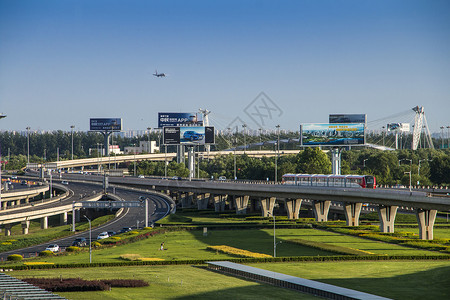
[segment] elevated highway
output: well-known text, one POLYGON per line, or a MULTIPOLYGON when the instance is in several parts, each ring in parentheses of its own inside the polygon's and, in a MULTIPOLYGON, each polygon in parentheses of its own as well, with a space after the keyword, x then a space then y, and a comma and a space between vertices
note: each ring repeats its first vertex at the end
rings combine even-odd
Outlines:
MULTIPOLYGON (((104 157, 81 159, 60 161, 43 164, 39 164, 33 163, 27 164, 27 168, 34 169, 44 168, 49 169, 57 169, 80 168, 91 166, 107 165, 109 164, 130 162, 146 160, 161 161, 170 160, 176 157, 176 153, 155 153, 153 154, 147 154, 125 155, 104 157)), ((245 154, 252 157, 261 157, 266 156, 271 157, 277 155, 277 152, 264 150, 249 150, 245 151, 241 150, 242 151, 221 151, 199 152, 200 157, 207 158, 213 158, 217 156, 230 154, 241 155, 245 154)), ((297 154, 300 150, 283 150, 278 154, 282 155, 297 154)))
MULTIPOLYGON (((206 209, 208 204, 213 205, 216 211, 223 211, 226 203, 236 209, 236 214, 245 214, 252 201, 256 202, 261 209, 262 216, 272 215, 275 202, 281 203, 286 209, 289 218, 298 218, 300 208, 303 200, 311 200, 316 221, 327 221, 331 202, 342 202, 348 226, 358 226, 360 213, 364 203, 369 203, 377 206, 380 219, 380 231, 385 232, 394 232, 394 224, 395 216, 399 207, 406 207, 415 209, 419 225, 419 234, 422 239, 433 239, 433 227, 437 211, 450 211, 450 196, 437 196, 426 192, 402 190, 317 187, 255 183, 233 182, 175 180, 127 177, 109 177, 108 181, 115 184, 147 188, 166 193, 176 200, 181 207, 189 207, 196 204, 199 209, 206 209)), ((103 181, 102 176, 72 174, 69 178, 97 181, 103 181)))

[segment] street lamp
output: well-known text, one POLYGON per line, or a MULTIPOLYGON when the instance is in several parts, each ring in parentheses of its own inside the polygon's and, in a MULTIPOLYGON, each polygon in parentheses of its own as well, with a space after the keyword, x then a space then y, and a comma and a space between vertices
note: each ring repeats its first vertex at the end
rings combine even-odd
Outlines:
POLYGON ((382 126, 382 136, 383 146, 385 146, 385 126, 382 126))
POLYGON ((136 176, 136 146, 135 148, 136 144, 133 144, 134 160, 134 176, 136 176))
POLYGON ((448 132, 447 133, 447 149, 450 149, 450 126, 448 126, 446 127, 448 132))
POLYGON ((84 217, 88 220, 89 224, 89 263, 92 263, 92 244, 91 246, 92 240, 92 236, 91 225, 91 221, 85 214, 84 217))
POLYGON ((367 167, 366 166, 365 162, 369 159, 364 159, 363 162, 363 168, 367 167))
POLYGON ((243 129, 244 143, 244 152, 245 154, 246 146, 246 129, 247 125, 245 124, 242 125, 243 129))
POLYGON ((71 160, 73 160, 74 149, 73 144, 74 144, 73 141, 73 129, 76 127, 73 125, 70 126, 71 130, 71 134, 72 146, 71 148, 72 152, 71 156, 71 160))
POLYGON ((259 128, 259 133, 260 147, 260 152, 262 149, 262 140, 261 136, 262 132, 262 128, 259 128))
MULTIPOLYGON (((268 216, 269 218, 271 214, 273 218, 273 225, 274 225, 273 230, 273 234, 274 240, 273 238, 274 252, 273 257, 276 257, 276 247, 278 243, 276 241, 276 228, 275 217, 273 213, 269 212, 268 211, 268 216)), ((278 242, 281 243, 281 242, 282 241, 278 242)))
POLYGON ((277 131, 277 151, 275 159, 275 178, 274 182, 277 183, 277 163, 279 154, 279 150, 280 134, 280 125, 276 125, 277 131))
POLYGON ((148 153, 151 153, 150 140, 150 132, 151 128, 149 127, 147 127, 148 133, 148 153))
POLYGON ((26 127, 27 133, 27 163, 29 163, 29 133, 30 127, 28 127, 30 126, 26 127))
POLYGON ((442 150, 444 147, 444 128, 446 127, 442 126, 440 127, 441 131, 441 140, 442 150))
POLYGON ((408 172, 404 172, 404 174, 410 173, 409 174, 409 189, 411 193, 411 176, 412 164, 412 160, 410 159, 402 159, 400 160, 399 161, 399 165, 400 167, 400 162, 404 160, 409 161, 410 163, 410 171, 408 172))
POLYGON ((420 165, 422 161, 432 161, 428 159, 421 159, 423 160, 419 160, 418 167, 418 176, 420 176, 420 165))

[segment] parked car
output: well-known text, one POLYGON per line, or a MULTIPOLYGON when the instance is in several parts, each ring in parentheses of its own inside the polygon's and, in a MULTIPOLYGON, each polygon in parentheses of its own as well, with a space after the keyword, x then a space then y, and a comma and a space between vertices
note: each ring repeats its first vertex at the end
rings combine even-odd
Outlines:
POLYGON ((102 232, 98 235, 97 240, 105 239, 109 237, 109 236, 108 232, 102 232))
POLYGON ((120 231, 120 233, 124 233, 128 232, 132 230, 130 227, 123 227, 120 231))
POLYGON ((60 251, 60 247, 56 244, 50 244, 45 250, 51 251, 55 253, 55 252, 59 252, 60 251))
POLYGON ((73 241, 72 246, 80 247, 83 247, 87 245, 87 242, 85 238, 77 238, 73 241))

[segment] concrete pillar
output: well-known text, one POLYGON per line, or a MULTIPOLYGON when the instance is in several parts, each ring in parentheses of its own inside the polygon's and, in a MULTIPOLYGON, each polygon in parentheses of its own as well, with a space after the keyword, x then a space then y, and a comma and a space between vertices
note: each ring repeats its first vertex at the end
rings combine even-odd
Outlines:
POLYGON ((288 219, 297 219, 299 218, 299 214, 302 202, 302 199, 285 199, 285 205, 287 212, 288 219))
POLYGON ((435 220, 437 214, 437 210, 432 210, 416 209, 416 216, 418 221, 419 227, 419 235, 420 239, 425 240, 433 240, 433 228, 435 220))
POLYGON ((318 200, 313 200, 313 209, 315 217, 315 220, 319 222, 326 222, 328 219, 328 214, 331 203, 331 201, 327 200, 326 201, 318 200))
POLYGON ((21 222, 22 228, 22 234, 26 235, 27 233, 28 235, 29 229, 30 221, 23 221, 21 222))
POLYGON ((41 219, 40 221, 41 225, 41 229, 47 229, 48 227, 48 218, 47 216, 42 218, 41 219))
POLYGON ((221 212, 225 211, 225 207, 227 196, 228 195, 211 195, 212 199, 213 197, 215 212, 221 212))
POLYGON ((190 192, 185 194, 184 193, 184 198, 183 195, 181 201, 182 205, 182 208, 191 208, 192 199, 194 194, 190 192))
POLYGON ((349 226, 359 226, 359 219, 362 207, 362 203, 352 203, 344 202, 344 212, 346 219, 346 225, 349 226))
POLYGON ((16 203, 13 205, 18 206, 19 206, 21 201, 20 199, 18 200, 13 201, 13 203, 16 203))
POLYGON ((249 196, 233 196, 236 209, 236 214, 246 214, 247 206, 248 206, 249 196))
MULTIPOLYGON (((67 216, 67 212, 63 212, 65 213, 60 214, 60 225, 67 225, 68 223, 67 216)), ((81 220, 77 220, 78 223, 81 220)))
POLYGON ((25 204, 28 204, 29 202, 29 197, 26 197, 25 200, 25 204))
POLYGON ((81 220, 81 213, 79 209, 77 210, 75 210, 75 220, 76 222, 80 222, 81 220))
POLYGON ((8 202, 7 201, 3 201, 2 204, 3 209, 4 211, 7 207, 8 202))
POLYGON ((203 210, 207 209, 210 194, 198 194, 200 195, 196 195, 197 203, 198 210, 203 210))
POLYGON ((382 232, 386 232, 393 233, 394 231, 394 223, 396 214, 398 207, 399 206, 384 206, 380 205, 378 208, 378 212, 380 221, 380 231, 382 232))
POLYGON ((273 210, 276 199, 275 197, 270 197, 272 198, 261 198, 260 200, 262 216, 265 217, 272 216, 273 214, 273 210))
POLYGON ((5 236, 10 236, 11 234, 11 230, 12 224, 4 224, 5 234, 5 236))

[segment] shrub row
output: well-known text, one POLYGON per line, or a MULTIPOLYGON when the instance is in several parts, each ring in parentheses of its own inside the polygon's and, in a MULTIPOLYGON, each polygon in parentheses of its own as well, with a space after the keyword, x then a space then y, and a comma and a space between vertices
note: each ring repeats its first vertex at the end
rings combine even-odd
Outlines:
POLYGON ((208 246, 207 249, 208 250, 216 251, 224 253, 243 257, 258 258, 273 257, 270 255, 259 253, 257 253, 229 246, 223 245, 219 245, 221 246, 208 246))
POLYGON ((85 280, 77 278, 68 278, 64 279, 58 278, 26 278, 22 280, 46 290, 54 292, 63 292, 86 291, 97 291, 110 290, 111 287, 144 287, 149 285, 148 283, 142 280, 128 279, 121 279, 99 280, 85 280))
MULTIPOLYGON (((420 255, 398 255, 388 256, 370 255, 366 256, 358 255, 342 255, 340 256, 308 256, 286 257, 250 258, 244 258, 226 259, 229 261, 239 263, 256 263, 279 262, 309 262, 332 261, 355 261, 370 260, 374 261, 381 260, 450 260, 450 256, 446 255, 432 255, 428 256, 420 255)), ((208 261, 214 261, 213 259, 205 260, 182 260, 160 261, 123 261, 111 262, 87 263, 65 264, 43 265, 26 265, 10 266, 9 268, 16 270, 41 269, 72 268, 101 267, 131 266, 152 265, 197 265, 204 264, 208 261)))
POLYGON ((292 239, 286 241, 289 242, 317 249, 323 250, 340 254, 349 255, 375 255, 377 254, 366 251, 335 245, 324 243, 312 241, 301 239, 292 239))

